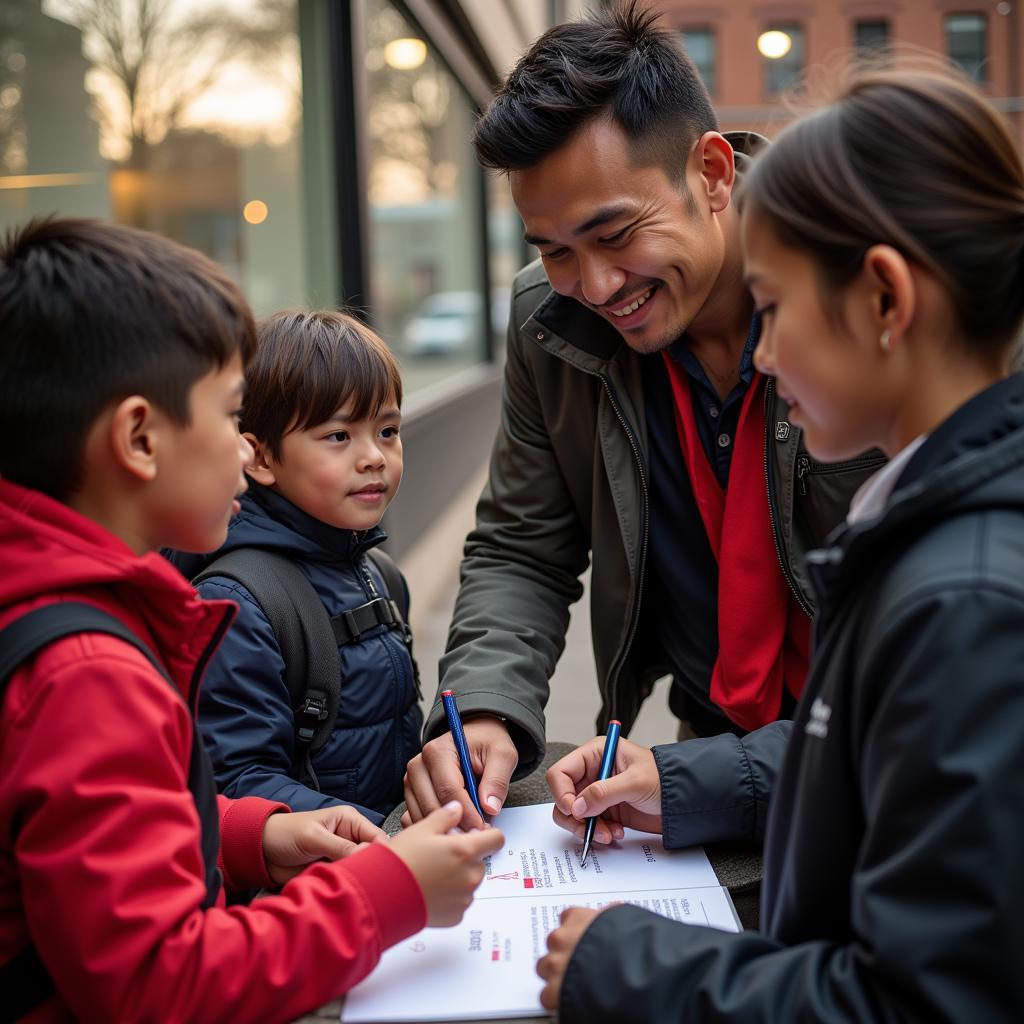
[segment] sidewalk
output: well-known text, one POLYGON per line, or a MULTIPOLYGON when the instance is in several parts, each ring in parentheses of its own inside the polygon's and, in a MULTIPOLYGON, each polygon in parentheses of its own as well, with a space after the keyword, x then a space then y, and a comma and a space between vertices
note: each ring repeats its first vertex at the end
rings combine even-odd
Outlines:
MULTIPOLYGON (((438 686, 438 660, 442 654, 458 588, 458 569, 464 538, 474 522, 475 504, 486 477, 485 466, 453 501, 446 515, 401 560, 401 567, 407 576, 411 594, 411 624, 424 692, 424 711, 431 706, 438 686)), ((551 697, 546 711, 548 740, 580 743, 591 737, 600 703, 592 654, 589 615, 589 572, 583 598, 573 607, 565 650, 551 682, 551 697)), ((677 723, 667 706, 667 679, 659 681, 628 738, 645 745, 675 741, 677 723)))

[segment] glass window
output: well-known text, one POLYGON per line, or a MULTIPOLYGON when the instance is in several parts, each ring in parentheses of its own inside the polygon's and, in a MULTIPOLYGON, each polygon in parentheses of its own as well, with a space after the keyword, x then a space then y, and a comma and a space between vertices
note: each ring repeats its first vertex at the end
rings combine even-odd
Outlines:
POLYGON ((538 251, 523 240, 523 224, 512 200, 507 175, 489 172, 486 176, 488 195, 488 229, 489 247, 491 322, 493 345, 492 352, 496 354, 503 350, 510 311, 511 286, 517 270, 539 257, 538 251))
POLYGON ((298 25, 297 0, 234 0, 230 7, 212 7, 185 0, 156 4, 135 0, 112 3, 89 0, 5 0, 0 9, 0 228, 20 223, 32 216, 52 213, 98 217, 157 231, 200 249, 223 264, 242 286, 258 314, 288 305, 332 305, 338 293, 335 241, 320 226, 332 214, 330 154, 323 152, 323 124, 310 124, 304 108, 326 110, 316 94, 327 86, 323 63, 306 43, 326 38, 315 24, 298 25))
POLYGON ((371 258, 370 279, 373 323, 400 356, 406 388, 411 392, 449 377, 455 372, 485 359, 490 348, 488 317, 489 293, 484 283, 484 181, 469 142, 476 111, 461 86, 412 24, 387 0, 372 0, 367 4, 365 61, 368 79, 367 127, 369 138, 368 189, 371 258))
POLYGON ((715 32, 709 27, 684 28, 680 35, 683 47, 693 61, 710 94, 714 95, 716 91, 717 49, 715 32))
POLYGON ((877 57, 885 53, 889 43, 889 21, 882 19, 874 20, 859 20, 854 23, 854 46, 858 56, 877 57))
POLYGON ((805 31, 801 24, 775 24, 769 26, 758 39, 758 47, 764 59, 766 93, 774 95, 796 88, 803 73, 806 59, 805 46, 805 31))
POLYGON ((974 79, 979 82, 984 82, 987 76, 985 71, 986 57, 986 18, 980 14, 954 14, 946 17, 945 22, 946 43, 948 56, 957 63, 974 79))

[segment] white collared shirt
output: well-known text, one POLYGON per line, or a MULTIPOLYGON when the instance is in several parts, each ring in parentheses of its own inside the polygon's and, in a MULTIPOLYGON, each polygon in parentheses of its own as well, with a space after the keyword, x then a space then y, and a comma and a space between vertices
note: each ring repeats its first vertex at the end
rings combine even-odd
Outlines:
POLYGON ((913 456, 927 438, 927 433, 917 437, 892 458, 889 462, 870 477, 860 486, 853 497, 847 517, 847 523, 852 525, 882 515, 900 476, 913 456))

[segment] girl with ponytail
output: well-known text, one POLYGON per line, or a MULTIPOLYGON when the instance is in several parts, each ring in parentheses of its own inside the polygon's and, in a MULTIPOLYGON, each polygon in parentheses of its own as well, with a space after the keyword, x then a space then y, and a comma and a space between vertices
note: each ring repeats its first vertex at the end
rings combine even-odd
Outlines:
MULTIPOLYGON (((742 196, 745 272, 764 323, 754 362, 774 377, 819 471, 877 446, 891 459, 854 497, 847 521, 808 562, 819 600, 812 668, 793 723, 774 723, 742 739, 723 735, 658 749, 661 822, 677 840, 764 839, 761 931, 727 934, 666 920, 635 907, 568 911, 538 968, 547 983, 542 1000, 565 1021, 1022 1021, 1024 1011, 1024 376, 1012 372, 1024 314, 1024 174, 1018 149, 996 111, 964 81, 932 72, 858 73, 831 104, 788 127, 748 173, 742 196), (727 792, 720 778, 707 778, 708 744, 737 744, 754 774, 773 781, 769 813, 750 805, 744 836, 715 833, 713 810, 750 802, 750 786, 727 792)), ((636 797, 652 803, 650 785, 636 797)))

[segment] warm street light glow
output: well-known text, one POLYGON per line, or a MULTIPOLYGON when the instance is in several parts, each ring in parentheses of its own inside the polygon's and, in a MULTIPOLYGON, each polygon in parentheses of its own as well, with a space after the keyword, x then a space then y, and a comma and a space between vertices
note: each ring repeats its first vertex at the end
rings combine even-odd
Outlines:
POLYGON ((757 48, 764 57, 771 59, 777 59, 786 55, 792 47, 792 39, 787 33, 779 30, 771 30, 763 33, 758 37, 757 48))
POLYGON ((99 184, 103 181, 98 173, 51 173, 49 174, 12 175, 0 175, 0 189, 9 189, 13 190, 48 187, 62 187, 99 184))
POLYGON ((251 200, 244 205, 243 210, 243 216, 246 222, 253 225, 257 225, 263 223, 266 219, 268 215, 268 207, 266 203, 260 200, 251 200))
POLYGON ((384 57, 387 64, 397 70, 412 70, 421 66, 427 58, 427 46, 421 39, 409 37, 391 40, 384 46, 384 57))

